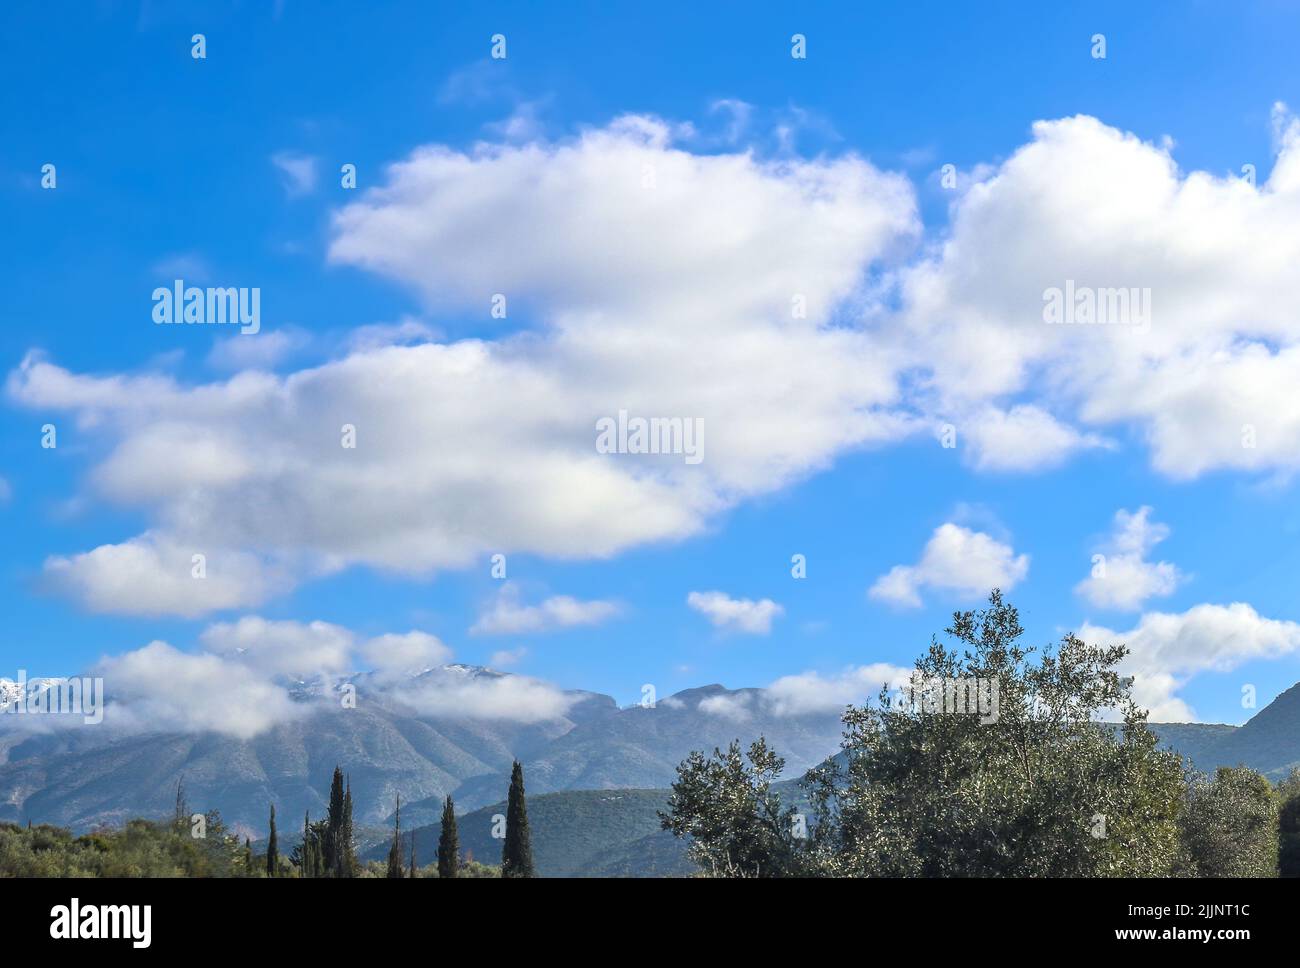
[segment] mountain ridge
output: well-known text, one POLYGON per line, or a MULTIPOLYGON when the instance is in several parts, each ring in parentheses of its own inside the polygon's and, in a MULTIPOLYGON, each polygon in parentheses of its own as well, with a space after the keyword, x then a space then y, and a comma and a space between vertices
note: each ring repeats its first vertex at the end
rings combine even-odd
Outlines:
MULTIPOLYGON (((619 706, 610 695, 568 689, 565 714, 527 723, 419 714, 389 700, 366 675, 357 675, 358 705, 346 710, 322 701, 323 684, 300 680, 303 703, 317 703, 304 718, 280 724, 248 740, 211 733, 141 733, 120 735, 104 728, 37 731, 0 728, 0 820, 50 822, 82 831, 140 816, 165 818, 174 810, 177 783, 183 780, 192 809, 219 809, 229 825, 254 838, 264 834, 269 805, 274 802, 283 827, 298 823, 304 812, 320 817, 333 766, 341 765, 351 778, 359 825, 385 825, 399 795, 407 822, 423 826, 437 822, 443 797, 451 794, 462 814, 495 804, 505 795, 511 762, 523 762, 530 796, 586 790, 666 790, 680 761, 693 750, 709 751, 737 739, 746 744, 761 735, 787 760, 785 778, 796 778, 837 751, 841 735, 840 710, 780 716, 760 688, 728 689, 717 682, 682 690, 650 706, 619 706)), ((1199 769, 1245 764, 1277 781, 1300 762, 1300 687, 1297 683, 1244 724, 1151 723, 1163 746, 1177 750, 1199 769)), ((486 667, 460 666, 419 671, 418 676, 511 677, 486 667)))

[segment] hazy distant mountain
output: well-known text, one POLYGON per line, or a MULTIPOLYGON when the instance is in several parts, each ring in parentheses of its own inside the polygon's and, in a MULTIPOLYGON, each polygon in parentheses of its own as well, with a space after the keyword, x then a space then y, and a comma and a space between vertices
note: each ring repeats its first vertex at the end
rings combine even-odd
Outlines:
MULTIPOLYGON (((555 790, 665 787, 674 779, 677 765, 693 750, 724 747, 736 737, 747 743, 764 735, 786 760, 787 773, 801 773, 837 750, 842 730, 838 712, 798 716, 777 715, 766 710, 761 689, 728 690, 718 684, 683 691, 649 709, 637 706, 622 709, 612 716, 588 719, 540 749, 525 762, 528 791, 547 792, 555 790)), ((500 798, 508 786, 508 770, 467 779, 456 796, 457 804, 485 803, 500 798)))
MULTIPOLYGON (((555 871, 625 873, 651 867, 676 868, 682 846, 660 837, 647 797, 662 802, 679 762, 690 752, 764 736, 787 761, 785 776, 790 782, 839 749, 840 725, 837 713, 782 715, 759 689, 728 690, 717 684, 684 691, 648 707, 621 708, 607 695, 571 690, 566 714, 533 722, 417 715, 357 675, 358 703, 354 710, 321 700, 329 685, 302 681, 294 692, 308 714, 245 741, 215 734, 115 734, 105 726, 33 734, 0 721, 0 820, 50 822, 81 830, 138 816, 170 816, 177 782, 183 776, 192 809, 218 808, 228 822, 254 837, 264 835, 269 804, 274 801, 284 833, 297 829, 306 810, 320 817, 334 764, 350 774, 359 826, 381 827, 390 820, 395 797, 402 797, 404 827, 437 825, 443 797, 451 793, 460 812, 477 817, 505 796, 512 759, 524 762, 530 803, 546 804, 550 823, 578 822, 560 817, 564 810, 589 809, 588 833, 556 834, 578 853, 546 861, 555 871), (555 791, 633 791, 628 802, 612 797, 542 799, 555 791)), ((1278 779, 1300 761, 1300 684, 1284 693, 1243 727, 1209 724, 1153 724, 1164 745, 1185 755, 1201 770, 1242 763, 1278 779)), ((506 676, 483 668, 459 665, 425 671, 424 677, 479 679, 506 676)), ((533 836, 548 836, 535 818, 533 836)))
MULTIPOLYGON (((358 676, 356 709, 320 701, 321 683, 301 682, 294 693, 311 711, 305 718, 278 725, 248 741, 211 734, 118 735, 106 725, 34 735, 0 722, 0 820, 51 822, 81 830, 138 816, 167 816, 173 811, 177 781, 183 776, 190 806, 197 811, 217 807, 227 821, 255 836, 265 833, 269 804, 275 801, 282 828, 300 825, 304 811, 321 816, 333 766, 341 765, 350 775, 359 824, 384 823, 398 794, 411 823, 436 821, 442 796, 453 794, 460 809, 470 810, 502 799, 513 758, 525 763, 528 791, 535 794, 561 790, 667 787, 679 762, 692 750, 765 735, 786 755, 789 771, 805 771, 838 746, 840 728, 837 714, 778 715, 768 709, 761 690, 727 690, 718 685, 685 691, 649 707, 619 708, 611 697, 582 691, 565 693, 572 702, 564 715, 533 723, 416 715, 358 676)), ((452 666, 426 672, 425 676, 500 677, 504 674, 476 667, 452 666)))

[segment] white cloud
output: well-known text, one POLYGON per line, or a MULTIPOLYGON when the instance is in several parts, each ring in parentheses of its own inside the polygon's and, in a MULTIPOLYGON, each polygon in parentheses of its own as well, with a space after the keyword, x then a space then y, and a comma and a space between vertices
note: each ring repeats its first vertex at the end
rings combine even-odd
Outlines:
POLYGON ((489 666, 498 669, 504 669, 519 664, 529 651, 524 646, 513 649, 505 650, 499 650, 493 653, 489 659, 489 666))
POLYGON ((453 651, 436 637, 422 631, 411 631, 404 634, 389 633, 368 640, 361 649, 362 656, 381 674, 394 675, 418 673, 450 661, 453 651))
POLYGON ((521 605, 517 587, 508 582, 501 589, 487 610, 480 615, 470 631, 474 634, 511 634, 534 633, 579 626, 590 626, 600 624, 618 615, 621 610, 619 605, 613 601, 595 600, 582 601, 569 596, 552 596, 537 605, 521 605))
POLYGON ((214 611, 258 605, 291 584, 285 574, 256 555, 204 544, 182 544, 166 535, 150 532, 121 544, 100 546, 87 552, 70 556, 52 556, 44 562, 44 577, 50 588, 75 599, 92 612, 153 616, 172 615, 195 617, 214 611), (196 577, 196 554, 204 555, 205 577, 196 577))
POLYGON ((920 591, 925 587, 951 592, 965 598, 987 595, 995 587, 1008 590, 1024 578, 1029 570, 1029 555, 1016 555, 1012 548, 985 534, 948 522, 935 529, 916 566, 898 565, 876 580, 869 590, 870 597, 905 607, 919 607, 922 603, 920 591))
POLYGON ((754 106, 742 100, 725 98, 713 101, 709 108, 711 114, 724 114, 730 119, 723 137, 726 142, 731 144, 739 143, 745 134, 754 113, 754 106))
POLYGON ((540 102, 522 101, 515 105, 511 113, 504 119, 486 124, 484 128, 489 134, 504 141, 513 142, 535 140, 541 136, 545 128, 540 118, 540 113, 543 106, 540 102))
POLYGON ((983 408, 957 425, 959 436, 963 430, 970 445, 970 459, 977 470, 1018 472, 1042 470, 1058 466, 1080 450, 1109 446, 1108 442, 1098 435, 1081 432, 1059 421, 1048 412, 1033 404, 1021 404, 1006 410, 991 406, 983 408))
POLYGON ((374 672, 362 681, 373 697, 416 715, 437 718, 533 723, 561 719, 576 699, 553 684, 522 676, 485 672, 468 666, 445 665, 452 651, 434 636, 419 631, 376 636, 357 646, 356 636, 346 628, 322 622, 272 621, 249 615, 236 622, 211 624, 200 636, 203 652, 188 654, 160 641, 120 655, 102 658, 90 671, 103 677, 107 704, 104 720, 110 729, 128 731, 213 732, 246 740, 289 720, 339 707, 321 699, 358 669, 354 660, 362 657, 374 672), (316 699, 291 696, 285 679, 314 681, 323 690, 316 699))
MULTIPOLYGON (((1147 441, 1156 470, 1182 480, 1216 469, 1291 473, 1300 467, 1300 398, 1291 392, 1300 369, 1300 276, 1293 269, 1300 260, 1300 126, 1284 111, 1277 122, 1279 155, 1267 180, 1255 186, 1236 176, 1179 171, 1167 143, 1151 144, 1085 116, 1035 123, 1031 140, 953 204, 950 230, 932 255, 906 272, 899 340, 914 346, 937 412, 965 412, 1008 397, 1033 393, 1033 404, 1062 424, 1134 428, 1147 441), (1070 281, 1078 288, 1150 290, 1149 325, 1046 325, 1043 294, 1070 281)), ((990 467, 1022 461, 1023 436, 990 438, 980 463, 990 467)), ((1073 444, 1073 432, 1060 439, 1048 454, 1073 444)))
MULTIPOLYGON (((492 293, 508 293, 512 313, 528 306, 537 329, 491 339, 401 346, 362 344, 343 359, 281 375, 248 370, 225 381, 190 386, 162 376, 80 376, 31 355, 8 379, 8 393, 20 405, 94 424, 108 454, 91 474, 91 493, 147 517, 152 532, 93 552, 99 558, 140 557, 140 544, 244 553, 263 566, 220 594, 177 585, 165 596, 133 590, 83 555, 58 560, 64 588, 90 607, 185 614, 253 604, 300 581, 356 563, 413 575, 468 566, 497 551, 566 558, 604 558, 635 546, 693 536, 729 507, 811 475, 847 450, 897 439, 920 426, 901 409, 893 359, 866 329, 832 324, 831 311, 860 288, 867 269, 916 234, 915 203, 907 183, 852 155, 833 160, 764 162, 749 153, 697 155, 673 147, 671 126, 645 118, 623 120, 563 143, 479 147, 469 155, 436 146, 417 151, 336 218, 330 258, 390 275, 420 290, 431 304, 487 309, 492 293), (619 412, 701 418, 708 426, 709 456, 698 466, 659 456, 596 454, 596 419, 619 412), (339 446, 344 423, 357 427, 357 448, 339 446), (806 319, 791 312, 796 297, 806 301, 806 319)), ((138 574, 164 578, 170 564, 152 562, 138 574)))
MULTIPOLYGON (((589 559, 698 534, 727 509, 821 471, 847 450, 896 441, 955 416, 976 470, 1030 472, 1107 443, 1106 429, 1136 430, 1159 472, 1185 479, 1219 468, 1288 474, 1300 468, 1300 320, 1300 125, 1277 111, 1278 160, 1264 184, 1178 169, 1167 145, 1147 143, 1085 116, 1035 124, 1032 140, 956 198, 947 235, 901 272, 893 263, 920 231, 912 186, 855 156, 768 162, 752 151, 702 155, 681 149, 683 126, 633 115, 565 140, 418 149, 334 217, 329 259, 381 273, 415 289, 431 308, 484 315, 495 292, 525 324, 495 338, 384 346, 362 340, 346 358, 283 375, 243 372, 226 381, 187 386, 162 376, 81 376, 30 356, 7 381, 16 403, 94 426, 109 452, 90 475, 93 492, 146 518, 150 532, 83 554, 52 558, 49 572, 90 608, 185 615, 255 603, 304 579, 357 563, 412 575, 465 566, 497 551, 589 559), (594 421, 618 412, 700 418, 708 425, 708 458, 697 467, 659 457, 594 453, 594 421), (1147 327, 1046 325, 1042 294, 1071 280, 1080 287, 1150 289, 1153 315, 1147 327), (224 588, 176 586, 162 549, 215 549, 234 563, 224 588), (119 558, 134 573, 163 579, 163 595, 131 589, 112 576, 119 558), (358 427, 356 450, 336 446, 343 423, 358 427)), ((906 567, 881 580, 879 594, 897 601, 919 600, 918 575, 906 567)))
POLYGON ((318 159, 313 156, 287 151, 281 151, 272 155, 271 162, 281 173, 283 186, 287 194, 291 198, 307 195, 315 190, 318 176, 317 169, 318 159))
POLYGON ((263 330, 255 334, 244 334, 238 333, 218 335, 208 356, 208 364, 222 370, 263 369, 273 368, 308 345, 311 339, 306 332, 293 328, 263 330))
POLYGON ((1145 613, 1134 628, 1124 633, 1086 623, 1076 634, 1090 644, 1125 643, 1132 652, 1123 662, 1121 672, 1134 677, 1133 694, 1138 705, 1150 710, 1152 722, 1197 721, 1193 709, 1175 693, 1199 672, 1228 672, 1251 660, 1275 658, 1300 651, 1300 623, 1263 618, 1247 603, 1224 605, 1200 604, 1180 614, 1145 613))
POLYGON ((754 713, 752 708, 753 698, 751 693, 739 693, 737 694, 722 694, 706 697, 699 702, 697 708, 704 713, 737 722, 743 722, 751 719, 754 713))
POLYGON ((765 698, 776 715, 799 715, 842 711, 848 704, 861 704, 876 697, 881 687, 900 688, 911 682, 913 670, 882 663, 847 668, 832 676, 823 676, 815 671, 781 677, 766 687, 765 698))
POLYGON ((113 728, 207 732, 212 731, 245 740, 304 713, 306 708, 293 702, 285 690, 267 681, 256 671, 240 663, 226 661, 217 656, 186 654, 163 642, 156 641, 140 649, 101 661, 94 672, 104 678, 106 694, 109 698, 104 721, 113 728))
POLYGON ((205 648, 215 655, 235 660, 271 677, 284 675, 308 678, 317 673, 339 673, 349 670, 353 645, 353 636, 346 628, 323 622, 271 621, 255 616, 246 616, 233 623, 212 624, 200 634, 200 640, 205 648))
POLYGON ((759 319, 790 318, 792 296, 805 294, 814 320, 858 286, 864 262, 917 230, 913 193, 904 178, 882 174, 854 155, 831 161, 762 163, 749 154, 696 155, 673 148, 674 127, 654 118, 627 116, 605 128, 588 130, 574 142, 517 146, 480 144, 471 155, 436 146, 424 148, 388 169, 388 182, 337 213, 330 259, 369 268, 413 285, 434 305, 467 305, 485 310, 492 292, 517 293, 563 313, 600 313, 600 325, 623 329, 617 314, 654 314, 658 328, 690 333, 704 319, 714 327, 752 327, 759 319))
POLYGON ((392 696, 417 714, 437 718, 500 720, 525 723, 541 722, 562 717, 577 699, 548 683, 520 675, 484 676, 464 676, 452 670, 405 682, 392 696))
POLYGON ((436 331, 426 323, 414 318, 405 317, 395 323, 378 323, 357 327, 350 332, 348 339, 348 349, 353 352, 366 352, 392 345, 405 345, 434 341, 437 335, 436 331))
POLYGON ((1137 611, 1148 598, 1171 594, 1185 577, 1175 565, 1166 561, 1148 562, 1145 557, 1156 545, 1168 537, 1169 527, 1150 521, 1151 507, 1143 506, 1133 513, 1120 508, 1115 515, 1113 533, 1101 550, 1104 560, 1095 564, 1092 573, 1075 587, 1075 591, 1095 607, 1137 611))
POLYGON ((690 608, 706 616, 715 627, 750 634, 766 635, 770 633, 773 619, 784 613, 783 607, 770 599, 753 600, 749 599, 734 599, 722 591, 699 592, 694 590, 687 595, 687 603, 690 608))

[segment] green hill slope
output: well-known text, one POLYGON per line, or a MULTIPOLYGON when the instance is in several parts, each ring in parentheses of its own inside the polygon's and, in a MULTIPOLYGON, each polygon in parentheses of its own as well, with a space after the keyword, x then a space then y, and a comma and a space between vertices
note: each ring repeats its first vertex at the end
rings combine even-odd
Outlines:
MULTIPOLYGON (((535 864, 540 876, 588 876, 598 873, 614 876, 660 876, 689 873, 691 869, 685 858, 685 845, 661 831, 657 811, 665 807, 668 790, 622 789, 570 791, 529 796, 527 801, 535 864)), ((501 802, 459 816, 457 824, 462 851, 479 862, 499 863, 502 841, 492 836, 494 815, 505 815, 505 802, 501 802)), ((437 823, 415 829, 419 855, 424 863, 433 861, 441 828, 437 823)), ((388 852, 387 842, 374 845, 362 853, 365 859, 382 859, 388 852)))

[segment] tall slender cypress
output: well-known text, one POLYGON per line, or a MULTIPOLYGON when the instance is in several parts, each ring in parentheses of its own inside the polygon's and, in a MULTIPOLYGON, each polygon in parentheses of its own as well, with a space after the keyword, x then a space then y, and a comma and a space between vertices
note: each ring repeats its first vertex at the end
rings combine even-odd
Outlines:
POLYGON ((349 878, 355 877, 357 868, 353 830, 353 803, 350 791, 350 776, 347 781, 344 797, 343 822, 340 836, 341 844, 342 871, 341 876, 349 878))
POLYGON ((453 800, 449 794, 445 799, 442 816, 438 850, 438 869, 440 878, 456 878, 460 867, 458 832, 453 800))
POLYGON ((513 764, 507 807, 505 837, 502 855, 502 877, 535 877, 531 846, 531 839, 527 815, 522 765, 516 760, 513 764))
POLYGON ((267 877, 273 877, 277 876, 278 856, 278 845, 274 805, 272 803, 270 813, 270 829, 267 853, 267 877))
POLYGON ((325 877, 344 877, 344 862, 343 835, 345 807, 345 798, 343 776, 341 769, 336 765, 331 784, 326 828, 323 846, 323 862, 325 877))
POLYGON ((396 800, 394 834, 388 857, 387 878, 404 878, 400 824, 400 795, 396 800))
POLYGON ((251 839, 246 836, 244 856, 245 875, 253 878, 255 869, 254 862, 253 853, 251 849, 251 839))
POLYGON ((315 878, 314 846, 309 816, 309 811, 305 811, 302 841, 300 849, 300 863, 301 867, 300 874, 302 878, 315 878))

